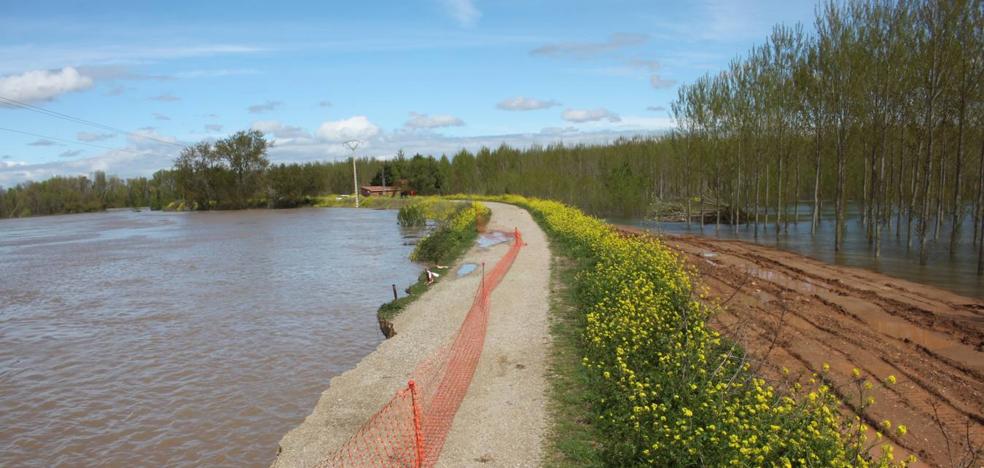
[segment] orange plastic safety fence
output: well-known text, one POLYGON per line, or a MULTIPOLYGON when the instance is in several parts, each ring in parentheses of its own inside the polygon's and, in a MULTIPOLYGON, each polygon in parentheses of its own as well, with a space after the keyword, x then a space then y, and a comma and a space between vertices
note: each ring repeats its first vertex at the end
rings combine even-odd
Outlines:
POLYGON ((472 305, 452 341, 438 349, 418 364, 407 387, 402 389, 361 427, 345 444, 321 462, 318 466, 347 467, 386 466, 413 467, 430 467, 437 462, 456 413, 469 387, 480 357, 484 343, 490 307, 489 296, 508 271, 523 245, 521 233, 516 228, 513 243, 508 251, 482 279, 472 305))

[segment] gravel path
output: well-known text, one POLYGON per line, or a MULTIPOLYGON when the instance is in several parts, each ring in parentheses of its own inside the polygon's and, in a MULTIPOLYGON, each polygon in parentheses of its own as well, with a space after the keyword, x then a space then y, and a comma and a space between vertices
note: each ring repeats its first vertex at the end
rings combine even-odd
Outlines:
MULTIPOLYGON (((546 365, 550 338, 548 328, 550 253, 545 235, 525 210, 511 205, 487 203, 493 213, 489 229, 510 231, 516 226, 522 231, 527 244, 491 297, 492 306, 484 350, 470 388, 458 412, 439 461, 439 466, 536 466, 542 455, 542 441, 546 428, 546 365)), ((273 467, 305 467, 314 465, 344 442, 399 389, 405 386, 410 372, 416 364, 454 334, 471 305, 480 277, 480 269, 460 278, 455 273, 460 264, 485 262, 490 267, 507 251, 508 245, 500 244, 486 248, 472 247, 460 261, 449 269, 445 278, 405 310, 393 323, 398 335, 384 342, 353 369, 334 377, 313 411, 302 424, 284 436, 280 443, 280 453, 273 467)))

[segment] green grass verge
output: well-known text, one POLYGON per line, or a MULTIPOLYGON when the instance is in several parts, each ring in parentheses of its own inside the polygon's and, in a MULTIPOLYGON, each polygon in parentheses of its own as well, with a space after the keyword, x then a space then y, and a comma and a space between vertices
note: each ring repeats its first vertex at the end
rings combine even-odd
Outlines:
POLYGON ((591 401, 598 398, 591 386, 588 371, 581 363, 581 351, 584 347, 584 332, 586 323, 583 314, 578 312, 575 285, 575 275, 587 265, 580 265, 558 242, 551 242, 552 253, 550 303, 550 330, 552 341, 548 366, 549 396, 548 410, 551 423, 546 440, 544 466, 551 467, 600 467, 605 465, 599 449, 600 436, 592 414, 591 401))

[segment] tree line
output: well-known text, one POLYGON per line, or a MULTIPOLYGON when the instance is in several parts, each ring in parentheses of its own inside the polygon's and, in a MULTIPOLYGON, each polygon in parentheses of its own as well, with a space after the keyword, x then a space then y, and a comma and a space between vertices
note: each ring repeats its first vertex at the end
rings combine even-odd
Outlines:
POLYGON ((982 112, 982 82, 984 78, 984 41, 981 0, 871 0, 844 3, 827 2, 818 7, 813 29, 808 32, 801 26, 776 25, 768 39, 719 73, 706 75, 680 88, 671 112, 678 125, 671 137, 675 190, 685 195, 722 202, 729 210, 750 212, 757 232, 760 223, 774 223, 776 236, 800 215, 798 200, 809 199, 812 230, 816 232, 822 205, 833 202, 836 228, 833 249, 842 249, 848 201, 858 203, 863 227, 877 257, 886 232, 919 247, 921 264, 927 263, 929 240, 939 240, 948 227, 951 250, 957 243, 969 212, 975 243, 980 243, 984 219, 984 119, 982 112))
MULTIPOLYGON (((951 250, 969 228, 984 266, 984 176, 984 44, 982 0, 931 1, 927 0, 861 0, 847 3, 825 2, 818 8, 813 27, 777 25, 764 43, 733 60, 725 70, 680 87, 670 110, 677 126, 665 135, 622 139, 606 144, 484 148, 448 156, 402 155, 390 160, 356 159, 360 184, 403 184, 421 194, 518 194, 560 200, 598 216, 648 216, 660 204, 670 200, 687 212, 682 219, 765 233, 768 225, 777 237, 792 223, 805 218, 815 233, 828 206, 835 229, 834 249, 842 249, 847 216, 855 209, 875 256, 889 235, 919 250, 921 263, 927 262, 929 242, 948 242, 951 250)), ((0 217, 79 211, 118 206, 163 206, 181 200, 199 209, 257 206, 289 207, 304 204, 322 194, 352 193, 352 161, 270 164, 265 156, 269 145, 259 132, 241 132, 223 141, 200 143, 185 150, 170 169, 159 171, 148 179, 106 179, 105 185, 83 178, 57 178, 0 190, 0 217)))

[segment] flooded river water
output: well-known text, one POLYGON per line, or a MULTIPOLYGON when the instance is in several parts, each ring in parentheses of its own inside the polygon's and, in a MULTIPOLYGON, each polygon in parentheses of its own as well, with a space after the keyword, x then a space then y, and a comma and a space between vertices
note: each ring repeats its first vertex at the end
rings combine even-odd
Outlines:
MULTIPOLYGON (((969 297, 984 298, 984 278, 976 274, 977 260, 977 248, 972 244, 973 228, 972 219, 966 218, 954 251, 949 248, 949 224, 943 224, 939 241, 930 237, 928 244, 929 260, 926 265, 919 265, 919 242, 914 239, 910 247, 906 237, 906 227, 904 217, 900 235, 896 235, 893 217, 892 231, 884 232, 880 256, 876 257, 859 220, 858 206, 851 205, 846 214, 844 246, 840 251, 834 251, 834 213, 829 208, 822 212, 822 220, 815 235, 811 233, 810 208, 801 204, 799 222, 792 222, 776 236, 774 224, 760 224, 757 236, 752 225, 740 225, 737 234, 733 226, 722 224, 717 231, 714 224, 706 224, 701 228, 696 222, 690 225, 680 222, 658 222, 652 219, 630 218, 611 218, 610 222, 632 226, 673 235, 701 235, 724 239, 736 239, 791 251, 832 264, 864 268, 888 275, 949 290, 969 297)), ((936 231, 930 228, 930 235, 936 231)))
POLYGON ((401 289, 415 280, 421 268, 408 261, 410 233, 398 228, 395 211, 340 209, 303 209, 202 213, 116 212, 0 221, 0 466, 266 466, 274 459, 280 437, 307 416, 331 377, 353 366, 382 340, 375 314, 378 305, 392 298, 390 283, 401 289))

